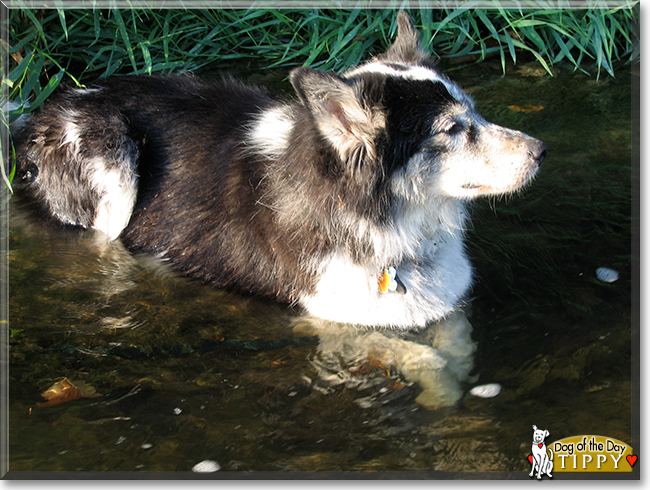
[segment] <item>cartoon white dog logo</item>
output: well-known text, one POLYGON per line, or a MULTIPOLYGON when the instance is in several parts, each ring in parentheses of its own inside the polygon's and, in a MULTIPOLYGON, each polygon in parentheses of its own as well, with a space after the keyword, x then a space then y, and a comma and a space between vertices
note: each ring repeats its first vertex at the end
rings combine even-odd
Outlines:
POLYGON ((538 430, 534 424, 533 427, 532 460, 532 469, 529 475, 532 478, 537 469, 537 479, 541 481, 541 477, 544 473, 550 478, 552 478, 553 462, 553 451, 547 448, 543 440, 550 435, 549 430, 538 430))

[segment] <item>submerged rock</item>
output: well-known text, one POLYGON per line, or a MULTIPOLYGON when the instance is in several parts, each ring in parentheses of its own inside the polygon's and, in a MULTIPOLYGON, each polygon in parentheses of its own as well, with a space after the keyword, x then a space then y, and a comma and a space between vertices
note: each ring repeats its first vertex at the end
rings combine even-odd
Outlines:
POLYGON ((619 275, 617 271, 605 267, 601 267, 596 270, 596 275, 598 279, 604 282, 611 283, 615 282, 619 279, 619 275))
POLYGON ((205 460, 196 464, 192 469, 193 472, 206 473, 220 471, 220 466, 217 462, 210 460, 205 460))

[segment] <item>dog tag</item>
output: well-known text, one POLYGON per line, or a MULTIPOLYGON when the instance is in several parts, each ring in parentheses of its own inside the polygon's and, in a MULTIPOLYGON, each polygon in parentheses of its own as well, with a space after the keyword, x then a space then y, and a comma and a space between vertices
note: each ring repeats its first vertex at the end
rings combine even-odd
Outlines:
POLYGON ((384 270, 380 276, 378 282, 379 293, 395 292, 395 291, 401 294, 406 294, 406 289, 404 285, 397 277, 396 269, 393 267, 384 270))

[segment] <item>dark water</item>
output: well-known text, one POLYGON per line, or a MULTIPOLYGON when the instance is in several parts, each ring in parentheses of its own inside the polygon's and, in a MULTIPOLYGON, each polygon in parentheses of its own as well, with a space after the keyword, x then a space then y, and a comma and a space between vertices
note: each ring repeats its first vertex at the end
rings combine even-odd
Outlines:
MULTIPOLYGON (((502 78, 499 67, 487 63, 451 73, 474 95, 479 109, 489 120, 527 132, 547 142, 550 153, 535 183, 519 195, 475 203, 468 247, 478 276, 469 317, 478 346, 473 364, 478 384, 499 383, 503 391, 494 398, 476 398, 466 392, 453 407, 430 410, 416 401, 424 388, 396 369, 367 356, 339 356, 312 335, 299 336, 293 328, 301 312, 256 299, 219 291, 176 276, 149 258, 131 256, 119 243, 107 245, 93 232, 79 234, 48 227, 22 210, 15 197, 11 203, 10 239, 10 471, 188 471, 200 461, 215 460, 223 471, 362 471, 511 472, 514 477, 527 477, 532 424, 549 429, 552 440, 580 434, 600 434, 635 445, 633 405, 631 214, 631 74, 622 69, 616 77, 599 80, 560 68, 555 77, 542 76, 532 67, 514 67, 502 78), (101 395, 44 407, 41 393, 63 378, 88 385, 101 395), (609 267, 620 273, 617 282, 603 283, 594 276, 597 267, 609 267)), ((255 81, 275 81, 273 73, 254 76, 255 81)))

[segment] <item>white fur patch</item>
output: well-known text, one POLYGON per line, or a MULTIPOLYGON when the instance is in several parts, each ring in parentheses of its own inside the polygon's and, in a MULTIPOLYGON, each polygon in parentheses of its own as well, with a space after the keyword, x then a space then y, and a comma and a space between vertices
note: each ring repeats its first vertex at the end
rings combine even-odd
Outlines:
POLYGON ((264 111, 254 123, 248 136, 248 143, 263 154, 272 159, 277 159, 283 154, 287 147, 290 133, 292 129, 294 121, 291 112, 287 107, 278 107, 264 111))
POLYGON ((63 119, 62 124, 63 128, 62 131, 63 133, 60 146, 70 145, 72 153, 76 154, 78 148, 80 143, 80 132, 76 121, 77 119, 77 114, 73 111, 62 111, 63 119))
POLYGON ((451 95, 458 100, 466 102, 471 102, 471 98, 461 90, 459 86, 454 83, 434 70, 420 66, 416 66, 404 65, 405 70, 399 70, 380 62, 371 62, 360 66, 344 74, 345 77, 351 77, 366 73, 376 73, 394 77, 412 80, 429 80, 443 83, 451 95))
POLYGON ((355 265, 342 254, 334 254, 324 268, 317 285, 315 294, 301 298, 300 302, 310 314, 329 320, 364 325, 403 328, 425 325, 429 322, 441 319, 454 311, 471 285, 472 271, 463 247, 461 231, 454 233, 438 234, 419 243, 419 250, 414 250, 417 260, 407 260, 395 265, 399 279, 405 285, 407 292, 403 294, 397 292, 380 294, 378 290, 378 279, 382 267, 355 265))
POLYGON ((103 88, 101 87, 81 87, 83 88, 78 88, 73 91, 74 94, 79 96, 83 96, 97 93, 103 90, 103 88))
POLYGON ((95 160, 93 164, 92 185, 101 195, 93 225, 94 228, 104 233, 112 240, 116 239, 127 225, 130 219, 137 195, 137 176, 132 172, 124 172, 117 168, 107 169, 103 160, 95 160))

